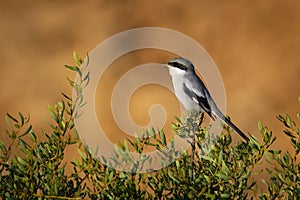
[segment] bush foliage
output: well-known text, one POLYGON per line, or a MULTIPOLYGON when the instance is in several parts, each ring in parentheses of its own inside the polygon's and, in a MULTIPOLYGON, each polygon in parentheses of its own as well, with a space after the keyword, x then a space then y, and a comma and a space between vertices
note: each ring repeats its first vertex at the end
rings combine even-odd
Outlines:
MULTIPOLYGON (((298 112, 295 121, 288 115, 279 115, 278 119, 285 127, 284 133, 288 138, 293 150, 292 152, 284 152, 270 148, 276 138, 270 130, 259 122, 258 129, 262 137, 260 141, 252 135, 249 143, 241 142, 233 145, 229 128, 225 128, 220 138, 214 137, 208 128, 200 127, 193 131, 193 141, 190 150, 183 152, 179 159, 162 169, 147 173, 130 173, 116 170, 100 162, 88 151, 83 146, 77 135, 74 125, 74 118, 79 117, 75 107, 85 106, 81 91, 89 81, 89 73, 83 77, 86 66, 82 68, 83 62, 74 52, 75 66, 65 66, 79 75, 80 79, 79 84, 68 78, 69 83, 77 93, 73 99, 64 93, 64 99, 52 107, 48 107, 50 114, 53 119, 51 126, 52 132, 43 134, 46 139, 40 140, 37 135, 30 124, 30 117, 19 113, 17 117, 7 114, 6 119, 8 127, 4 132, 3 141, 0 141, 0 199, 7 199, 146 199, 300 199, 300 167, 299 163, 300 139, 299 127, 300 117, 298 112), (257 183, 254 179, 255 175, 260 174, 265 169, 270 175, 268 180, 263 180, 267 187, 266 191, 257 190, 257 183), (70 163, 65 160, 65 152, 67 147, 77 145, 78 153, 70 163), (203 145, 204 138, 209 138, 216 141, 213 148, 203 145), (256 169, 265 160, 270 163, 272 167, 259 170, 256 169)), ((162 131, 155 135, 152 129, 148 129, 149 138, 140 138, 131 139, 118 146, 125 151, 131 151, 142 154, 149 145, 159 150, 167 144, 172 143, 172 139, 168 140, 162 131)), ((191 130, 186 120, 178 121, 171 126, 179 136, 187 128, 191 130)), ((203 118, 198 118, 201 124, 203 118)))

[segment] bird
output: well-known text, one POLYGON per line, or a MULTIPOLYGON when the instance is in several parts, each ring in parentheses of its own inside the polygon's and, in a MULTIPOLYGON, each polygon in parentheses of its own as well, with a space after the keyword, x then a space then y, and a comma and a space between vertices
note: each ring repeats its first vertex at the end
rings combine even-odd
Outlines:
POLYGON ((192 62, 186 58, 180 57, 176 57, 168 62, 163 64, 163 66, 169 68, 169 72, 172 78, 173 86, 175 94, 177 98, 183 105, 185 109, 189 112, 205 112, 214 120, 218 118, 237 133, 244 139, 248 142, 250 141, 248 137, 234 124, 222 113, 216 104, 209 92, 204 83, 195 72, 194 66, 192 62))

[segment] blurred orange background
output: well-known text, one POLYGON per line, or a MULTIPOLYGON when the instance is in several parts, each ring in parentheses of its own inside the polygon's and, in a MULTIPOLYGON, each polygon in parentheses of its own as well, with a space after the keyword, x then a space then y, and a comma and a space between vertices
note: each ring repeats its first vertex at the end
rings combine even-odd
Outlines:
MULTIPOLYGON (((50 119, 47 109, 47 104, 54 105, 57 101, 62 99, 61 92, 72 93, 65 77, 75 75, 64 68, 63 64, 73 64, 72 54, 75 49, 82 58, 105 39, 115 34, 132 28, 152 26, 172 29, 183 33, 193 38, 205 48, 217 65, 223 78, 226 90, 227 100, 227 113, 241 129, 260 137, 256 124, 260 120, 274 132, 278 139, 273 148, 284 149, 287 145, 287 138, 282 132, 282 127, 275 116, 282 113, 289 113, 294 116, 299 109, 297 98, 300 94, 300 86, 299 82, 300 72, 300 2, 272 0, 260 1, 187 1, 172 0, 160 1, 82 1, 49 1, 8 1, 0 0, 0 58, 1 62, 0 73, 1 85, 0 106, 0 119, 1 131, 6 128, 4 117, 7 112, 16 115, 19 111, 25 114, 30 113, 34 130, 39 133, 42 128, 47 130, 46 122, 50 119)), ((150 62, 159 62, 168 61, 171 57, 166 54, 161 55, 159 51, 148 53, 146 51, 128 55, 119 63, 128 66, 150 62)), ((174 116, 168 116, 173 122, 174 116)))

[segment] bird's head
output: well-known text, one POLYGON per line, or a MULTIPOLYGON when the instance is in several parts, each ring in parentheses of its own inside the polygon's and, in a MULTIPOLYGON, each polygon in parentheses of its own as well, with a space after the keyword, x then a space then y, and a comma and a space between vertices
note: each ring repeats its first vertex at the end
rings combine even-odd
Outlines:
POLYGON ((194 72, 194 66, 190 60, 180 57, 178 57, 171 60, 162 66, 168 67, 170 70, 171 71, 177 74, 185 74, 189 72, 194 72))

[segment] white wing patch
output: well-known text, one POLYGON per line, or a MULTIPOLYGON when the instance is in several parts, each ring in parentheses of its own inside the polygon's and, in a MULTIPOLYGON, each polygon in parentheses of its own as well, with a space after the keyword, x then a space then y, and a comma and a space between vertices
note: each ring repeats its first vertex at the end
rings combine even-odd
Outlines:
POLYGON ((199 101, 194 97, 192 97, 192 100, 198 104, 199 104, 199 101))

